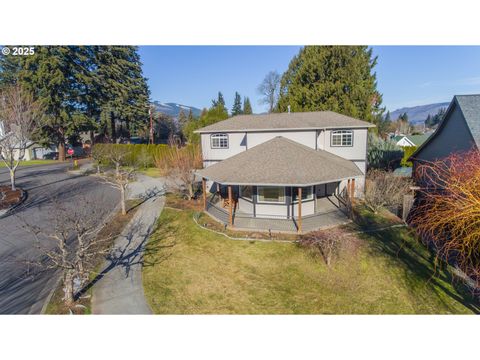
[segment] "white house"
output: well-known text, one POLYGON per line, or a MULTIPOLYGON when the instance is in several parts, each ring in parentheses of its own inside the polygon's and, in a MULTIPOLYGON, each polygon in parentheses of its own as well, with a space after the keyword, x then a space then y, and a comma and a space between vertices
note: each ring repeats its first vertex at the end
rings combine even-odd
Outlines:
POLYGON ((229 225, 238 228, 250 228, 285 231, 303 231, 346 220, 339 210, 347 192, 352 196, 363 196, 365 178, 368 128, 373 127, 370 123, 329 111, 322 112, 280 113, 261 115, 239 115, 197 130, 201 137, 201 142, 204 168, 196 173, 203 179, 205 190, 209 192, 209 199, 205 199, 206 209, 209 214, 229 225))

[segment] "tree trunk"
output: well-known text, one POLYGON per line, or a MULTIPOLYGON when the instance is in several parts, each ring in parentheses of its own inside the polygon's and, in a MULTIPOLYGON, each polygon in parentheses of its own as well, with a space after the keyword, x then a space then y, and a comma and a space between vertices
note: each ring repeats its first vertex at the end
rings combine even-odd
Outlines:
POLYGON ((64 302, 66 306, 70 307, 73 305, 74 301, 74 290, 73 275, 72 270, 66 270, 66 272, 64 276, 64 302))
POLYGON ((116 143, 117 138, 116 131, 115 120, 113 112, 111 112, 110 115, 111 134, 111 137, 112 143, 116 143))
POLYGON ((126 215, 127 213, 126 209, 125 192, 125 186, 122 185, 120 188, 121 198, 121 211, 122 215, 126 215))
POLYGON ((15 171, 16 170, 12 169, 10 171, 11 188, 12 191, 15 191, 16 190, 15 179, 15 171))
POLYGON ((65 150, 65 145, 64 141, 60 141, 58 144, 58 160, 61 161, 65 161, 66 157, 65 150))

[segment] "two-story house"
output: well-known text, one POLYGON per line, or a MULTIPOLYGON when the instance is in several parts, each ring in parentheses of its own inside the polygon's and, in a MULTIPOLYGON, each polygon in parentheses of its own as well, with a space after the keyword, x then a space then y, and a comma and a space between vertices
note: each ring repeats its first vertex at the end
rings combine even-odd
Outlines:
POLYGON ((197 130, 201 137, 201 142, 204 168, 196 173, 203 179, 204 193, 214 194, 205 200, 205 210, 217 219, 237 228, 253 228, 267 230, 302 231, 332 224, 345 219, 338 209, 342 197, 347 193, 351 196, 362 196, 365 180, 368 128, 375 126, 370 123, 329 111, 295 113, 276 113, 261 115, 239 115, 197 130), (278 221, 264 221, 272 218, 278 221))

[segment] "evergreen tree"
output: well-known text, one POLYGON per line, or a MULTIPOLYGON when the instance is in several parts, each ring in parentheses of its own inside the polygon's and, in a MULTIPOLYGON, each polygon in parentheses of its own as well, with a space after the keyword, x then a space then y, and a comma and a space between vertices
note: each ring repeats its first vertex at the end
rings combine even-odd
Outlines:
POLYGON ((243 107, 243 114, 251 114, 253 113, 250 101, 251 100, 247 97, 244 98, 243 107))
POLYGON ((212 102, 212 107, 221 107, 225 108, 225 103, 223 95, 219 90, 218 94, 217 99, 213 99, 212 102))
MULTIPOLYGON (((187 116, 183 110, 184 109, 180 109, 180 111, 177 120, 179 132, 180 130, 180 133, 189 120, 187 116)), ((191 113, 191 110, 190 111, 191 113)))
POLYGON ((391 122, 391 118, 390 111, 387 111, 386 115, 385 116, 385 121, 390 122, 391 122))
POLYGON ((59 160, 65 160, 65 140, 76 131, 76 115, 80 115, 81 108, 77 102, 81 91, 77 85, 81 61, 76 48, 71 46, 42 46, 36 48, 35 55, 22 57, 22 68, 19 73, 19 81, 38 101, 46 115, 43 120, 36 140, 45 144, 53 142, 58 145, 59 160))
POLYGON ((237 92, 235 92, 234 103, 232 108, 231 115, 234 116, 242 114, 242 102, 240 94, 237 92))
POLYGON ((16 83, 18 79, 19 73, 21 69, 21 57, 17 56, 7 55, 3 55, 0 51, 0 89, 5 88, 16 83))
POLYGON ((377 58, 372 56, 372 50, 365 46, 306 46, 300 50, 299 54, 292 59, 287 70, 282 76, 279 100, 277 106, 277 111, 287 111, 289 104, 292 111, 311 111, 330 110, 368 121, 373 121, 378 114, 384 112, 381 107, 382 97, 376 89, 376 76, 373 70, 376 64, 377 58))
POLYGON ((187 118, 188 123, 190 121, 194 121, 195 119, 195 118, 193 114, 192 109, 190 109, 188 115, 188 120, 187 118))
POLYGON ((189 121, 183 129, 183 133, 188 142, 193 143, 199 142, 200 138, 199 135, 194 133, 195 130, 228 118, 228 112, 224 105, 219 102, 214 100, 212 103, 212 107, 208 109, 203 109, 199 119, 193 121, 189 121))

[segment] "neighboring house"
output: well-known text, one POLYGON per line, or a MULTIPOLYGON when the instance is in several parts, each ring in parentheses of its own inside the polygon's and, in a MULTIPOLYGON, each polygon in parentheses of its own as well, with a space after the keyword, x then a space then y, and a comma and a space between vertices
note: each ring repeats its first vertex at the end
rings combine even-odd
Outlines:
POLYGON ((428 138, 431 134, 427 133, 426 134, 416 135, 397 135, 392 138, 392 139, 396 144, 397 145, 401 147, 417 147, 423 144, 428 138))
POLYGON ((347 192, 353 196, 363 196, 365 178, 368 128, 373 127, 370 123, 328 111, 296 113, 275 113, 263 115, 242 115, 233 117, 197 130, 201 137, 204 169, 196 173, 203 178, 204 189, 212 194, 206 204, 206 209, 209 214, 229 225, 239 228, 249 228, 284 231, 303 231, 334 224, 346 220, 338 209, 344 201, 347 192))
POLYGON ((413 153, 410 159, 413 163, 413 174, 415 174, 417 166, 423 162, 430 162, 444 158, 455 152, 462 152, 474 149, 478 149, 480 144, 480 95, 456 95, 451 102, 444 116, 435 132, 413 153))

